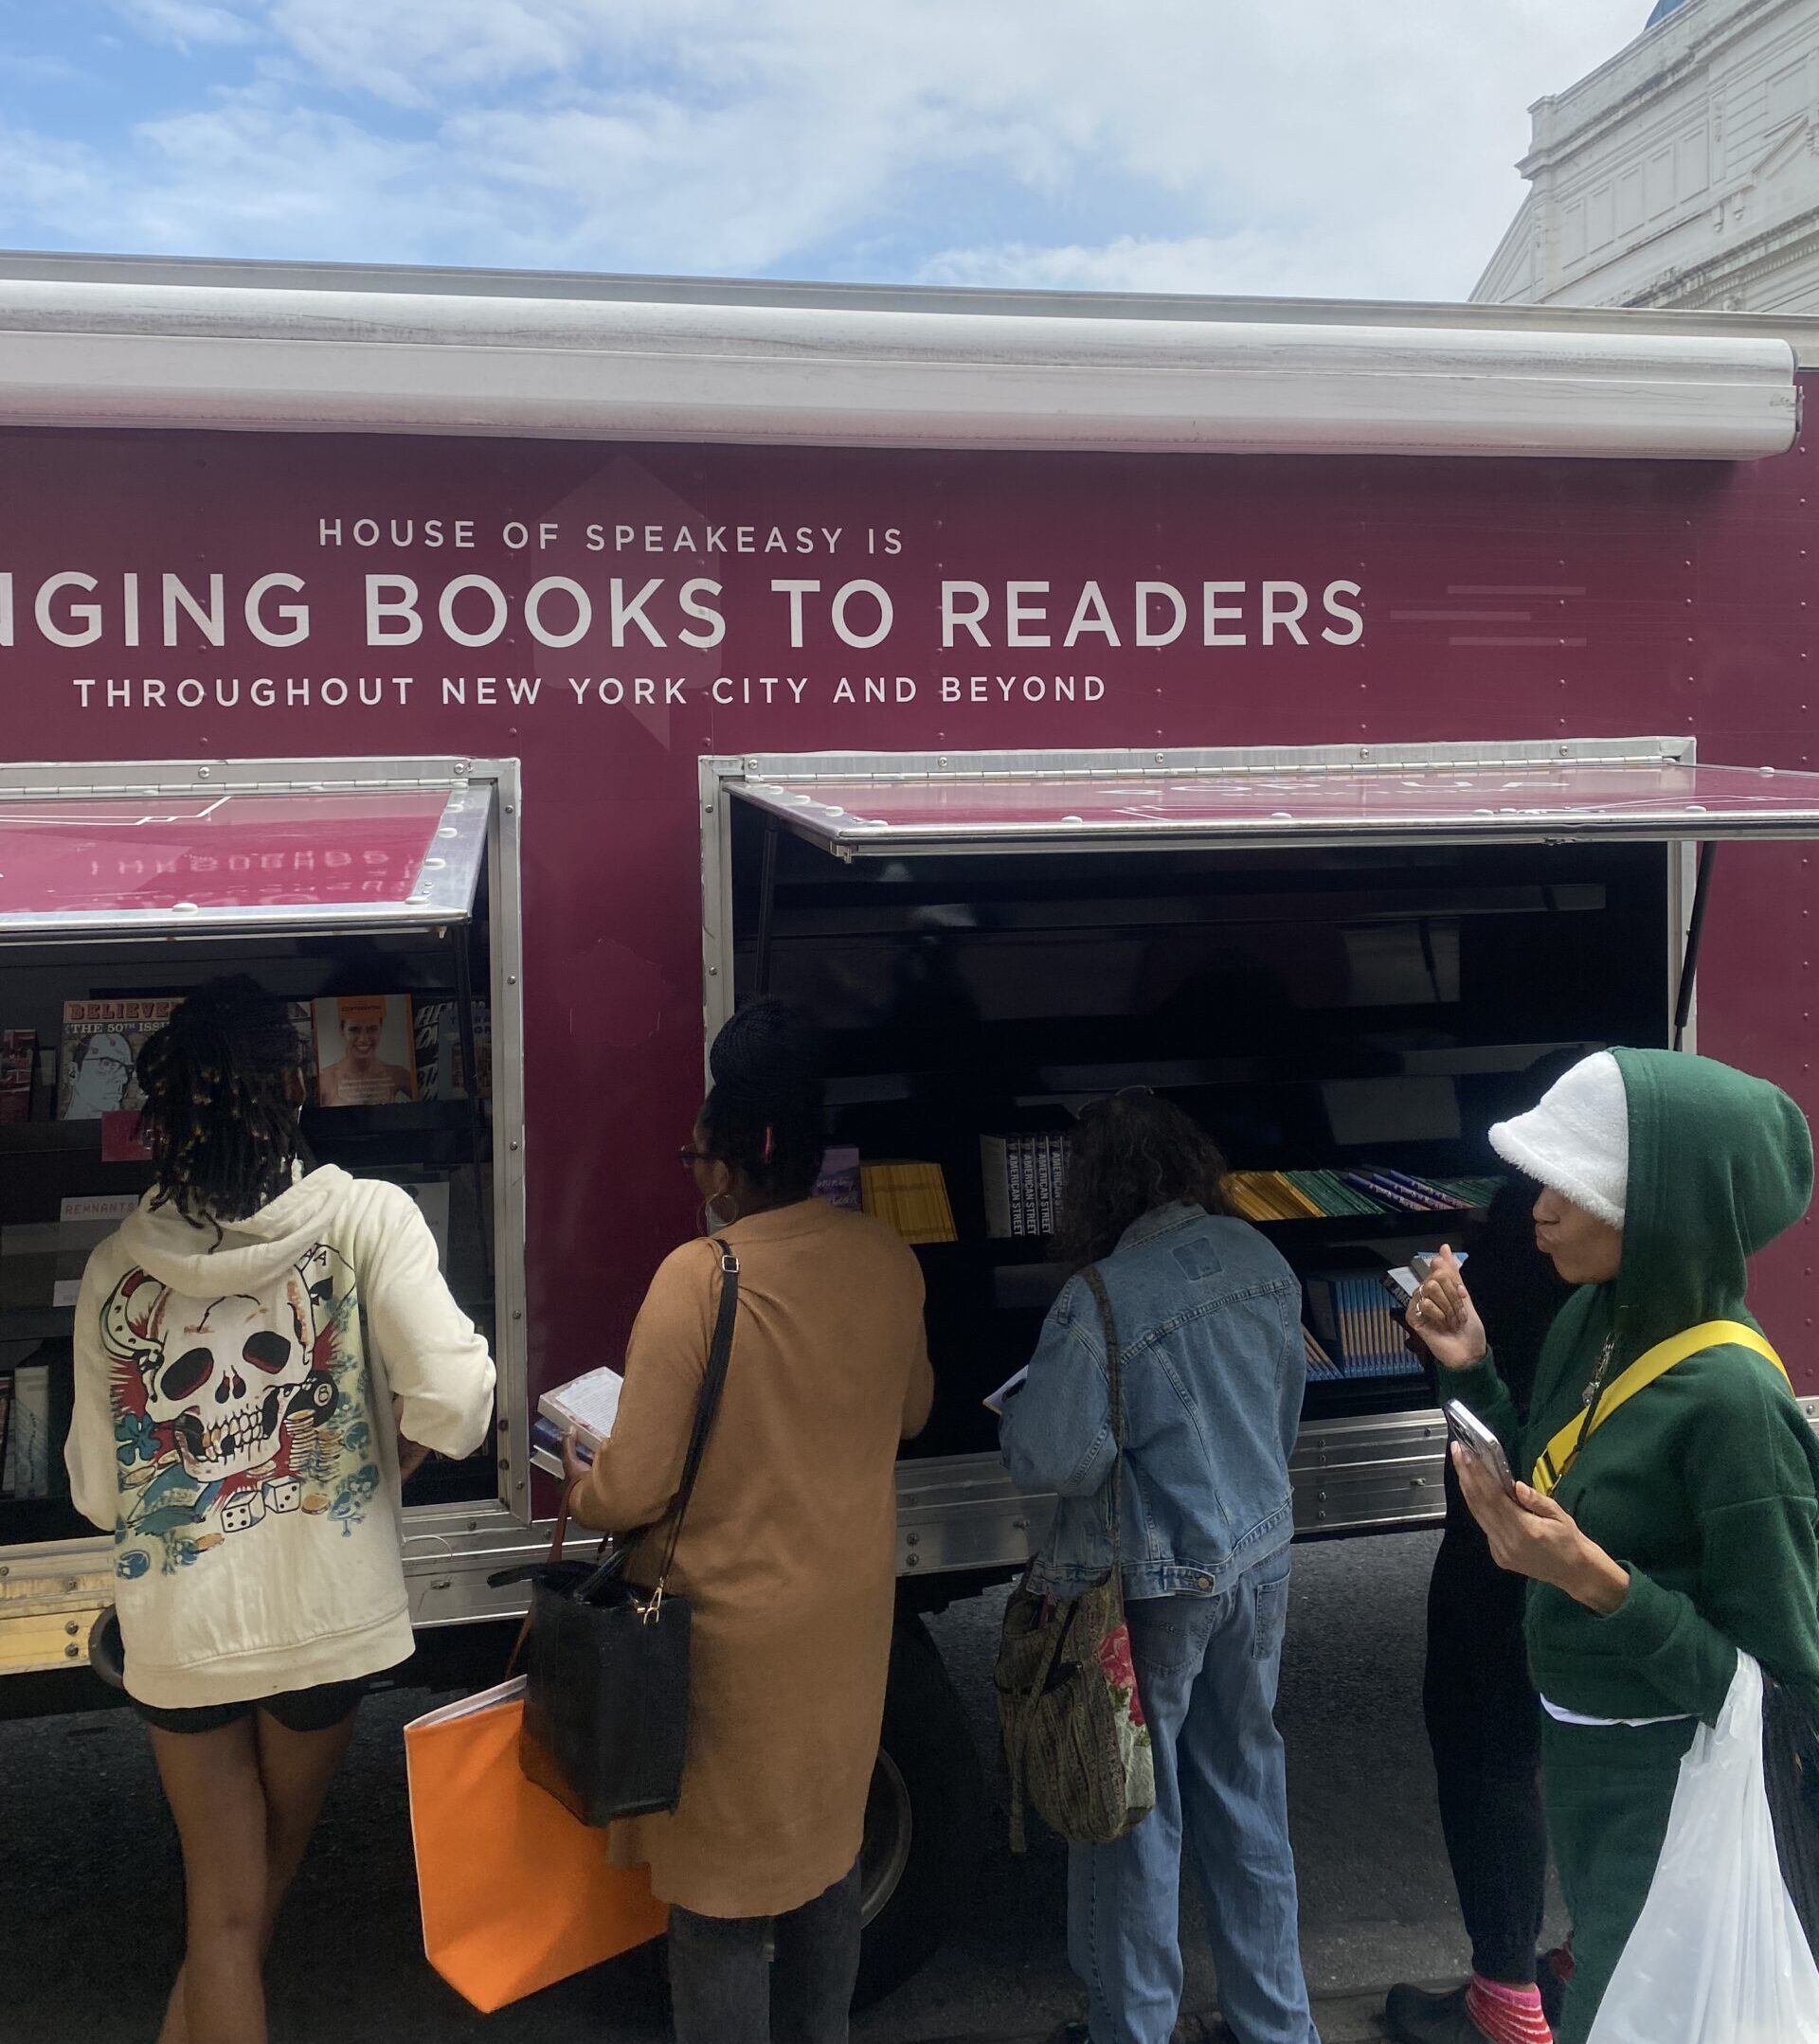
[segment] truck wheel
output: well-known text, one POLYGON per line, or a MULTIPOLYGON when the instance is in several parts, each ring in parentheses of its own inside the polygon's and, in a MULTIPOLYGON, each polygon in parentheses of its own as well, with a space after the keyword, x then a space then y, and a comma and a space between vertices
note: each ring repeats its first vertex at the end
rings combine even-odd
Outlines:
POLYGON ((900 1985, 929 1960, 964 1906, 969 1873, 977 1862, 970 1837, 984 1798, 982 1772, 967 1716, 920 1619, 904 1616, 895 1626, 879 1755, 867 1805, 861 1874, 864 1935, 856 2005, 867 2006, 900 1985))

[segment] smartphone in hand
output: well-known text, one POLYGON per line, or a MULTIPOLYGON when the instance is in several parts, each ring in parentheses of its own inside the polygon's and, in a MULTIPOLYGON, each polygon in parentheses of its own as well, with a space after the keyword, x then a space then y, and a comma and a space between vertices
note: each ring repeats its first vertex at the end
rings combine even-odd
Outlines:
MULTIPOLYGON (((1438 1252, 1423 1252, 1413 1255, 1409 1264, 1388 1270, 1385 1281, 1399 1309, 1405 1311, 1438 1263, 1438 1252)), ((1469 1260, 1468 1253, 1455 1251, 1455 1263, 1462 1269, 1469 1260)))
POLYGON ((1454 1400, 1447 1403, 1444 1409, 1450 1438, 1458 1442, 1493 1474, 1506 1496, 1515 1498, 1516 1481, 1502 1443, 1492 1430, 1461 1402, 1454 1400))

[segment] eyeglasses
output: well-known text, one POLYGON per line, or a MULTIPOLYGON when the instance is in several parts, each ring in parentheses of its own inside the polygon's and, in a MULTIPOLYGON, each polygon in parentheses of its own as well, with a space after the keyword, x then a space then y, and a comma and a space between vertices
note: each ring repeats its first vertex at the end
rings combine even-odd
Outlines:
POLYGON ((709 1161, 708 1154, 684 1144, 677 1151, 678 1161, 684 1170, 692 1170, 695 1164, 709 1161))

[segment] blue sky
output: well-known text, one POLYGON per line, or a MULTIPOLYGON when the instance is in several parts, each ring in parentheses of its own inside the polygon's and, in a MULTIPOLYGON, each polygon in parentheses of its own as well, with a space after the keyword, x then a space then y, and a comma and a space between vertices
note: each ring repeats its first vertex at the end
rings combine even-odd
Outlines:
POLYGON ((1070 287, 1451 297, 1468 293, 1520 202, 1529 102, 1570 84, 1641 31, 1644 0, 0 0, 0 247, 1070 287))

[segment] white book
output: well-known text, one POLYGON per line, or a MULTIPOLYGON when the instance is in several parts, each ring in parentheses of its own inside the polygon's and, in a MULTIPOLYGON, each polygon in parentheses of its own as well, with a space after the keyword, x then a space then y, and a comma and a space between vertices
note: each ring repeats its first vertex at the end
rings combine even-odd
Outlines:
POLYGON ((488 1710, 517 1701, 524 1694, 528 1677, 519 1676, 492 1688, 423 1714, 409 1722, 405 1730, 423 1730, 460 1721, 488 1710))
POLYGON ((610 1368, 603 1367, 542 1394, 537 1405, 540 1413, 566 1432, 572 1429, 585 1447, 594 1449, 612 1433, 623 1383, 622 1375, 610 1368))
POLYGON ((1021 1389, 1029 1374, 1029 1366, 1025 1365, 984 1399, 983 1403, 986 1408, 1001 1418, 1005 1402, 1021 1389))

